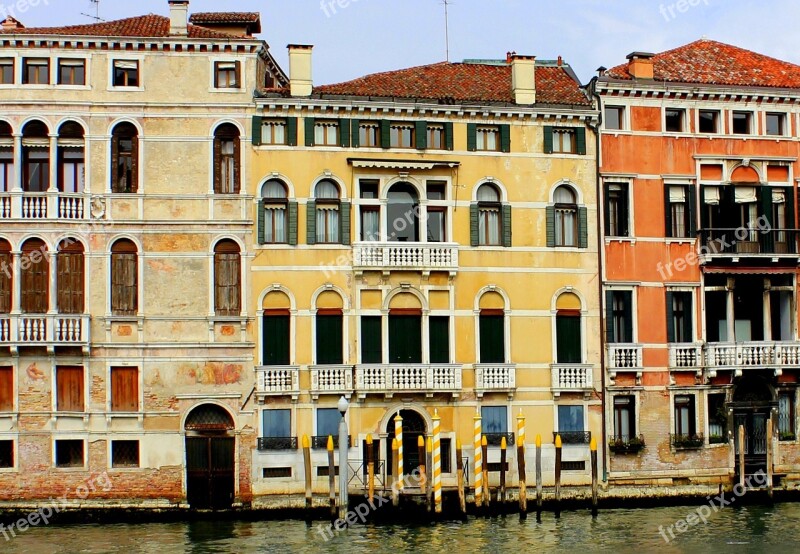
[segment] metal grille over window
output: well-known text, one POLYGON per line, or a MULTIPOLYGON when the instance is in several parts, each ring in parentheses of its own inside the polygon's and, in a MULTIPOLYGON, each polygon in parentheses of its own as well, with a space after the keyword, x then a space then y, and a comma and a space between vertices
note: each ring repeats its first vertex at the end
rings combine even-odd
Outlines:
POLYGON ((204 431, 224 431, 235 429, 234 423, 230 415, 223 408, 213 405, 203 405, 192 411, 187 418, 185 425, 185 430, 204 431))

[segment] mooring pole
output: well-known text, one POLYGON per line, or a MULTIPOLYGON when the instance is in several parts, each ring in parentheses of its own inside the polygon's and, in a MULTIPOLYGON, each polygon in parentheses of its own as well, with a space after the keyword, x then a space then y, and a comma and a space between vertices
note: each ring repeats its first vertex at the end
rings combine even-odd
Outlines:
POLYGON ((506 473, 507 451, 507 442, 506 437, 502 437, 501 442, 501 451, 500 484, 498 494, 498 501, 500 505, 499 511, 502 513, 504 509, 506 498, 506 473))
POLYGON ((520 408, 520 412, 517 417, 517 428, 518 432, 517 443, 517 458, 519 485, 519 507, 521 519, 525 519, 527 515, 526 466, 525 461, 525 418, 520 408))
POLYGON ((489 515, 491 491, 489 484, 488 457, 488 444, 487 437, 483 434, 481 441, 481 447, 483 463, 483 479, 485 490, 483 497, 484 501, 484 506, 486 509, 486 515, 489 515))
POLYGON ((592 477, 592 482, 591 486, 592 490, 592 515, 597 517, 598 509, 598 486, 597 443, 596 439, 592 436, 590 443, 590 453, 592 477))
POLYGON ((304 463, 305 489, 305 498, 306 508, 309 512, 309 518, 313 503, 312 488, 312 474, 310 441, 308 435, 303 434, 302 443, 304 463))
POLYGON ((392 473, 393 477, 392 492, 392 503, 394 507, 399 507, 399 494, 401 487, 400 479, 402 478, 399 473, 399 446, 397 438, 392 439, 392 473))
POLYGON ((373 444, 374 442, 371 434, 366 436, 367 452, 367 459, 368 481, 368 499, 370 504, 372 504, 374 499, 375 481, 375 466, 373 444))
POLYGON ((457 483, 459 506, 462 517, 466 517, 466 500, 464 478, 464 467, 462 453, 462 445, 460 439, 456 440, 457 483))
POLYGON ((773 420, 771 412, 770 417, 767 422, 767 434, 766 438, 767 442, 766 446, 767 468, 767 488, 770 501, 772 501, 774 492, 773 487, 773 420))
POLYGON ((422 494, 425 495, 426 493, 427 480, 426 467, 425 444, 425 439, 421 434, 417 440, 419 467, 419 486, 422 494))
POLYGON ((334 453, 334 441, 332 435, 329 435, 327 444, 329 475, 329 491, 330 513, 332 520, 336 520, 337 515, 336 504, 336 477, 334 453))
POLYGON ((560 517, 561 507, 561 493, 562 449, 562 441, 560 435, 556 435, 555 442, 555 491, 556 513, 556 517, 560 517))
POLYGON ((745 440, 745 430, 744 425, 740 425, 738 430, 739 446, 739 481, 741 489, 744 490, 745 486, 745 440))
POLYGON ((542 457, 541 453, 542 447, 542 442, 541 435, 537 434, 536 439, 535 477, 536 481, 536 493, 537 515, 537 521, 541 521, 542 503, 542 457))

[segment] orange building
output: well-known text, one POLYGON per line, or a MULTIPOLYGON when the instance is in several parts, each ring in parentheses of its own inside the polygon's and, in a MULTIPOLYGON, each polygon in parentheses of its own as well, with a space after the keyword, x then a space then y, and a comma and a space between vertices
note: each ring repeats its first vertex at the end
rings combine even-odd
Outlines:
POLYGON ((727 483, 740 472, 738 429, 744 427, 745 474, 771 467, 784 481, 800 471, 796 430, 797 383, 800 372, 800 345, 798 341, 796 184, 800 149, 800 67, 725 44, 702 40, 660 54, 632 53, 627 63, 604 71, 594 84, 603 109, 600 158, 604 232, 603 269, 606 322, 606 429, 609 447, 606 462, 611 484, 639 483, 678 484, 727 483))

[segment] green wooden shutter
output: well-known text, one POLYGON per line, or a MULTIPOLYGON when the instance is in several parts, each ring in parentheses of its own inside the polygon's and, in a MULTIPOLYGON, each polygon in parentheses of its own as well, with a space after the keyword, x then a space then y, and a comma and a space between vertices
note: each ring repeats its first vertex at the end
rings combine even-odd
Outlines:
POLYGON ((674 293, 670 291, 666 291, 666 302, 667 336, 667 343, 675 343, 674 313, 674 308, 673 304, 674 298, 674 293))
POLYGON ((298 117, 290 117, 286 119, 287 145, 290 146, 298 146, 298 117))
POLYGON ((584 127, 576 128, 576 151, 578 155, 586 155, 587 150, 586 139, 586 130, 584 127))
POLYGON ((381 316, 361 316, 361 364, 369 364, 382 363, 382 320, 381 316))
POLYGON ((472 152, 477 151, 477 124, 473 123, 469 123, 467 126, 467 150, 472 152))
MULTIPOLYGON (((785 188, 786 200, 785 198, 786 206, 786 213, 787 229, 796 229, 795 216, 795 191, 794 187, 785 188)), ((789 253, 797 253, 797 233, 788 230, 786 239, 789 246, 789 253)))
POLYGON ((290 339, 290 316, 276 315, 278 316, 264 316, 263 327, 263 357, 264 365, 268 366, 283 365, 289 365, 290 361, 289 351, 290 339))
POLYGON ((305 136, 304 138, 305 142, 305 146, 310 147, 315 146, 315 119, 306 117, 305 120, 305 136))
POLYGON ((622 201, 620 204, 620 218, 622 225, 621 236, 627 237, 631 235, 629 214, 630 208, 630 194, 628 185, 626 182, 622 187, 622 201))
POLYGON ((588 248, 588 209, 585 207, 579 207, 578 210, 578 244, 579 248, 588 248))
POLYGON ((316 204, 315 200, 309 200, 306 205, 306 216, 307 237, 306 241, 308 245, 316 245, 316 204))
POLYGON ((344 148, 349 148, 351 143, 351 119, 339 119, 339 134, 340 146, 344 148))
POLYGON ((578 316, 556 316, 556 323, 557 345, 557 363, 570 364, 582 362, 581 318, 578 316))
POLYGON ((546 126, 543 128, 544 134, 544 153, 549 154, 553 153, 553 126, 546 126))
POLYGON ((421 150, 425 150, 427 147, 427 121, 416 121, 415 124, 415 135, 416 149, 421 150))
POLYGON ((614 295, 614 291, 606 291, 605 321, 606 325, 606 343, 612 344, 617 342, 617 338, 614 331, 614 319, 613 315, 614 295))
POLYGON ((430 363, 435 364, 441 363, 446 364, 450 363, 450 328, 448 316, 433 316, 429 318, 429 347, 430 363))
POLYGON ((340 243, 343 245, 351 245, 351 202, 342 201, 340 204, 340 220, 339 224, 340 236, 340 243))
POLYGON ((624 298, 624 313, 625 333, 624 342, 629 343, 633 342, 633 326, 632 303, 632 292, 626 291, 621 293, 624 298))
POLYGON ((360 119, 351 119, 351 147, 356 148, 360 148, 360 119))
POLYGON ((389 362, 403 364, 416 364, 421 363, 422 357, 421 328, 421 316, 407 315, 389 315, 389 362))
POLYGON ((342 315, 316 315, 316 362, 320 365, 338 365, 343 363, 343 319, 342 315))
POLYGON ((454 126, 453 122, 447 122, 444 124, 445 136, 445 144, 448 151, 454 151, 454 126))
POLYGON ((702 230, 708 229, 709 223, 709 210, 704 201, 705 195, 705 189, 709 187, 702 186, 704 187, 700 187, 701 204, 700 215, 700 225, 702 230))
POLYGON ((546 206, 546 239, 548 247, 556 247, 555 224, 555 206, 546 206))
POLYGON ((502 231, 503 235, 502 238, 504 247, 512 247, 512 209, 510 204, 505 203, 501 206, 502 226, 502 231))
POLYGON ((697 232, 697 197, 696 199, 697 188, 694 184, 687 187, 687 193, 688 207, 687 212, 688 221, 687 227, 690 238, 696 238, 697 232))
POLYGON ((288 201, 288 245, 296 246, 298 242, 298 205, 297 201, 288 201))
POLYGON ((252 144, 255 146, 260 146, 262 143, 262 134, 263 118, 259 116, 254 116, 252 119, 252 144))
POLYGON ((265 209, 262 201, 260 201, 256 204, 257 216, 257 231, 258 235, 257 240, 258 244, 265 244, 265 209))
POLYGON ((684 298, 684 303, 686 315, 684 318, 684 336, 690 341, 692 341, 694 337, 693 329, 694 325, 693 310, 694 294, 691 292, 683 292, 684 298))
POLYGON ((510 124, 503 124, 499 126, 500 136, 501 151, 508 154, 511 150, 511 145, 510 124))
MULTIPOLYGON (((772 187, 761 186, 759 190, 761 208, 760 206, 760 215, 766 219, 770 227, 774 227, 773 212, 772 187)), ((760 233, 760 240, 762 248, 762 252, 767 253, 774 253, 774 246, 773 233, 760 233)))
POLYGON ((391 148, 391 126, 390 121, 386 120, 381 120, 380 125, 381 129, 381 147, 385 149, 391 148))
POLYGON ((664 203, 665 225, 665 237, 673 237, 673 226, 671 206, 670 195, 670 186, 665 183, 664 186, 664 203))
POLYGON ((480 363, 505 363, 504 317, 501 315, 480 315, 479 318, 480 363))
POLYGON ((478 203, 470 203, 470 242, 471 246, 475 247, 480 245, 479 226, 479 208, 478 203))

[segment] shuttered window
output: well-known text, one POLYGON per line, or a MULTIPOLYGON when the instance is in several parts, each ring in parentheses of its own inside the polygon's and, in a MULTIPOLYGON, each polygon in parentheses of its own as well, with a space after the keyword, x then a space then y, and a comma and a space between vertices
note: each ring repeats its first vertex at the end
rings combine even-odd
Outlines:
POLYGON ((382 363, 382 358, 383 352, 382 348, 383 344, 382 335, 382 318, 379 316, 362 316, 361 321, 361 363, 368 364, 382 363))
POLYGON ((229 62, 215 62, 214 66, 215 70, 215 88, 228 89, 237 89, 242 87, 241 76, 241 62, 237 61, 231 61, 229 62))
POLYGON ((6 241, 0 239, 0 314, 5 314, 10 313, 12 305, 13 275, 13 259, 10 246, 6 241))
POLYGON ((111 258, 111 310, 113 315, 132 316, 138 314, 138 252, 135 244, 129 240, 123 239, 113 244, 111 258))
POLYGON ((0 367, 0 412, 8 412, 13 411, 14 401, 13 376, 13 367, 0 367))
POLYGON ((56 371, 57 391, 57 411, 64 412, 84 412, 84 369, 81 367, 57 367, 56 371))
POLYGON ((290 361, 290 315, 288 310, 266 310, 264 314, 263 323, 263 361, 265 366, 289 365, 290 361))
POLYGON ((83 314, 85 310, 84 305, 84 286, 85 278, 83 246, 72 239, 67 239, 60 244, 57 256, 57 309, 60 314, 83 314))
POLYGON ((687 291, 667 291, 666 296, 667 318, 667 334, 669 343, 688 343, 693 341, 692 293, 687 291))
POLYGON ((111 170, 112 176, 111 188, 113 193, 136 193, 138 189, 138 173, 139 139, 137 130, 131 123, 121 123, 113 129, 111 143, 111 170))
POLYGON ((240 132, 234 125, 224 124, 217 128, 213 142, 214 190, 215 194, 236 194, 240 192, 241 175, 240 152, 240 132))
POLYGON ((320 365, 337 365, 343 363, 343 318, 341 310, 321 310, 317 311, 316 320, 316 363, 320 365))
POLYGON ((23 313, 44 314, 48 312, 49 306, 49 262, 46 245, 40 239, 30 239, 23 245, 20 263, 21 275, 21 309, 23 313))
POLYGON ((632 295, 632 291, 606 291, 606 306, 607 342, 612 344, 617 343, 633 343, 633 324, 632 295))
POLYGON ((239 316, 241 311, 241 258, 239 246, 233 240, 222 240, 215 246, 214 263, 215 309, 216 316, 239 316))
POLYGON ((505 342, 505 317, 502 310, 482 310, 479 316, 480 352, 480 363, 506 363, 505 342))
POLYGON ((430 363, 435 364, 441 363, 446 364, 450 363, 450 318, 447 316, 431 316, 429 319, 429 349, 430 363))
POLYGON ((559 311, 556 317, 557 351, 557 363, 563 364, 574 363, 582 363, 581 317, 579 312, 575 313, 566 311, 559 311))
POLYGON ((422 315, 416 310, 403 311, 393 310, 389 317, 389 362, 397 364, 418 364, 422 362, 422 315))
POLYGON ((139 411, 139 391, 138 368, 134 367, 113 367, 111 370, 111 412, 135 412, 139 411))
POLYGON ((472 246, 495 246, 512 247, 512 212, 510 204, 500 202, 501 197, 498 189, 493 184, 482 184, 477 191, 477 202, 471 203, 470 220, 471 242, 472 246))

